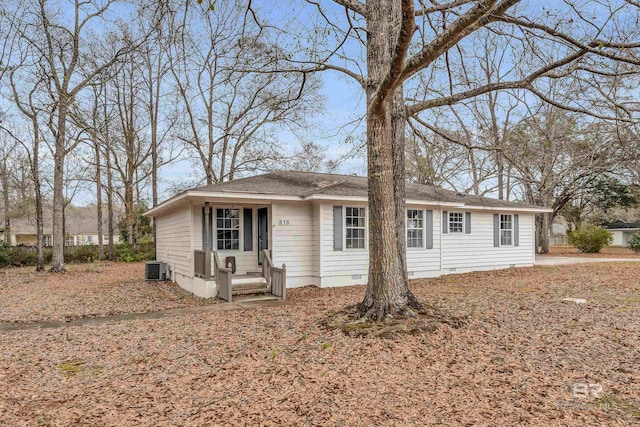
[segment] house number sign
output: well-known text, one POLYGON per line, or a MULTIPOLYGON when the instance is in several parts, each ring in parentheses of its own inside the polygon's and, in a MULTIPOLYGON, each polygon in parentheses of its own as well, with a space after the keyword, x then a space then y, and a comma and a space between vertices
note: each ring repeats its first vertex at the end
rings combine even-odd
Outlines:
POLYGON ((289 220, 285 219, 281 219, 280 221, 279 219, 279 225, 284 226, 288 226, 290 224, 289 220))

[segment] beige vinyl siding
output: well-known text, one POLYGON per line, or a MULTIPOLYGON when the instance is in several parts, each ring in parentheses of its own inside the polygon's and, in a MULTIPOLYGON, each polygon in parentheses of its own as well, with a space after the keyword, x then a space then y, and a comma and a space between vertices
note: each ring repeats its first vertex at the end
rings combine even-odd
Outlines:
MULTIPOLYGON (((368 273, 368 237, 366 243, 367 249, 344 249, 341 251, 334 251, 333 228, 333 206, 342 205, 342 215, 344 216, 346 207, 366 207, 366 203, 346 202, 324 203, 321 209, 321 224, 322 232, 320 245, 322 263, 321 267, 323 282, 325 277, 362 275, 365 280, 368 273)), ((344 242, 346 233, 343 229, 342 237, 344 242)), ((343 285, 352 284, 348 282, 343 285)))
POLYGON ((313 263, 312 270, 314 276, 319 277, 321 276, 321 266, 322 260, 320 243, 322 234, 321 220, 322 204, 320 203, 314 203, 312 206, 312 255, 313 263))
POLYGON ((455 233, 441 234, 442 244, 442 273, 505 268, 513 266, 534 265, 534 228, 533 215, 528 213, 519 213, 519 246, 494 247, 493 214, 516 214, 508 211, 483 212, 471 211, 471 234, 455 233))
POLYGON ((407 248, 407 267, 410 277, 423 277, 426 275, 420 273, 439 271, 440 267, 441 227, 441 211, 430 207, 414 205, 407 205, 407 209, 416 209, 423 210, 423 218, 426 218, 426 210, 433 210, 433 249, 425 249, 426 239, 423 243, 423 248, 407 248))
POLYGON ((273 262, 277 267, 285 263, 287 268, 287 278, 310 278, 314 276, 313 225, 313 205, 309 203, 295 203, 273 202, 272 207, 273 262))
POLYGON ((175 273, 187 277, 193 277, 192 245, 192 229, 191 206, 183 206, 171 212, 164 214, 156 219, 156 234, 157 238, 156 249, 156 259, 168 263, 172 272, 175 281, 175 273))
MULTIPOLYGON (((211 205, 213 217, 213 235, 212 250, 217 251, 222 263, 225 263, 226 257, 231 256, 236 257, 236 274, 245 274, 248 272, 254 272, 261 271, 261 267, 258 266, 257 237, 257 209, 264 206, 246 206, 247 209, 253 209, 253 240, 252 251, 244 251, 244 219, 243 206, 233 206, 240 209, 240 235, 239 250, 217 250, 216 213, 216 208, 230 208, 230 205, 211 205)), ((202 249, 202 206, 194 206, 194 245, 196 249, 202 249)))

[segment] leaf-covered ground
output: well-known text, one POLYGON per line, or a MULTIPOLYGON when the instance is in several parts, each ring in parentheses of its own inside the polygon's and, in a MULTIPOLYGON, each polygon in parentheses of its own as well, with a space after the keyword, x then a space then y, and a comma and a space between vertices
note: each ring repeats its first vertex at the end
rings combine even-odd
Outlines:
POLYGON ((577 248, 569 246, 553 246, 549 248, 549 256, 561 256, 601 258, 636 258, 640 259, 640 253, 633 252, 630 248, 622 247, 606 247, 602 249, 600 253, 592 254, 580 252, 577 248))
POLYGON ((320 425, 447 425, 629 425, 640 422, 640 263, 539 267, 457 275, 415 282, 413 287, 419 298, 457 314, 469 314, 472 323, 464 330, 442 325, 432 334, 391 339, 346 337, 341 331, 321 329, 318 322, 330 312, 356 302, 363 296, 363 287, 323 289, 308 287, 289 291, 290 302, 284 306, 79 327, 0 333, 0 425, 85 426, 320 425), (586 304, 563 303, 565 297, 585 298, 586 304))
POLYGON ((154 311, 164 309, 210 304, 216 301, 196 297, 173 283, 165 282, 144 282, 144 263, 104 263, 68 265, 68 272, 63 274, 36 273, 33 267, 11 268, 0 271, 0 322, 25 322, 49 320, 68 320, 77 318, 101 316, 123 313, 154 311))

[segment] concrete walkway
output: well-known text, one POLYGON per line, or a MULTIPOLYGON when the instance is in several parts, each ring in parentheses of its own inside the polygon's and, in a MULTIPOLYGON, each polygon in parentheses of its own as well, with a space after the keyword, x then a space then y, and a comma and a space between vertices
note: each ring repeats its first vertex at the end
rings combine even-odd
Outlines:
POLYGON ((285 304, 284 300, 268 300, 239 301, 230 303, 220 303, 204 306, 190 307, 171 309, 153 312, 139 313, 130 313, 99 317, 81 318, 68 321, 48 321, 19 323, 15 322, 4 322, 0 323, 0 333, 5 332, 38 329, 59 328, 75 326, 92 325, 134 320, 156 319, 189 315, 203 313, 210 313, 243 310, 253 310, 257 308, 279 306, 285 304))
POLYGON ((599 263, 604 262, 640 262, 640 258, 603 258, 575 257, 553 256, 536 256, 535 261, 535 265, 546 266, 573 265, 571 264, 599 263))

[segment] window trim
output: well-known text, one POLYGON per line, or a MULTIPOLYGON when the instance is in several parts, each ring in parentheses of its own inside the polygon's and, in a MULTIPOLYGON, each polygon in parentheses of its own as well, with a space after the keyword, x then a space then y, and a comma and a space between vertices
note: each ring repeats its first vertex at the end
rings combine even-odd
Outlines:
POLYGON ((425 209, 415 208, 405 208, 405 239, 406 249, 410 251, 421 250, 425 250, 426 238, 426 232, 425 219, 426 215, 425 213, 425 209), (421 213, 421 220, 422 224, 421 228, 409 228, 408 221, 408 211, 415 211, 421 213), (422 238, 421 246, 409 247, 409 238, 408 234, 409 230, 421 230, 421 234, 422 238))
POLYGON ((343 251, 368 251, 368 208, 366 207, 350 205, 343 205, 343 251), (347 228, 358 229, 364 229, 364 248, 347 248, 347 228), (364 227, 347 227, 347 209, 351 208, 364 209, 364 227))
POLYGON ((456 235, 461 234, 465 234, 465 212, 455 211, 449 211, 448 213, 447 224, 447 234, 452 234, 456 235), (450 228, 452 223, 451 218, 453 214, 460 215, 460 221, 461 227, 460 231, 454 231, 450 228))
MULTIPOLYGON (((243 214, 243 208, 238 207, 224 206, 212 206, 211 208, 214 210, 215 216, 213 216, 213 225, 212 230, 213 238, 214 242, 212 242, 212 251, 229 252, 236 252, 243 251, 243 233, 242 229, 241 218, 243 214), (218 249, 218 241, 218 218, 217 214, 219 209, 224 210, 238 210, 238 249, 218 249)), ((221 230, 229 230, 233 231, 233 229, 222 228, 221 230)), ((223 219, 224 222, 224 216, 223 219)))
POLYGON ((514 221, 514 215, 505 213, 499 213, 498 220, 499 225, 498 229, 499 233, 499 247, 514 247, 514 230, 515 226, 514 221), (510 244, 502 244, 502 231, 510 231, 510 244), (510 217, 510 228, 502 229, 503 221, 503 217, 510 217))

